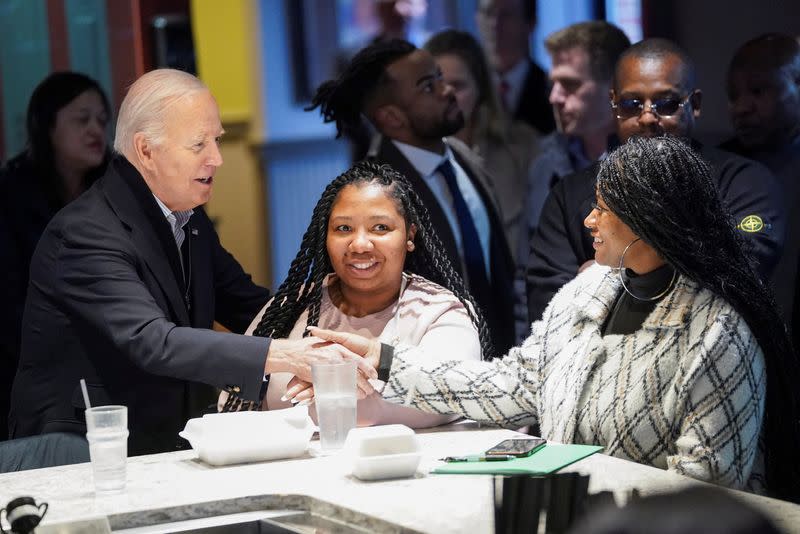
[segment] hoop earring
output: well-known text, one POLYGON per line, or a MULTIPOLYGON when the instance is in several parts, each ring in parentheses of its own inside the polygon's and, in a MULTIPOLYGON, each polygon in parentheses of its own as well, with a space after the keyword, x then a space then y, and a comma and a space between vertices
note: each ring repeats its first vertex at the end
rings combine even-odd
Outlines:
POLYGON ((641 297, 636 295, 626 286, 623 275, 624 267, 623 267, 625 255, 631 246, 641 239, 637 237, 628 245, 624 249, 620 259, 618 270, 618 276, 621 284, 625 292, 635 299, 644 302, 649 302, 657 300, 666 295, 673 287, 677 277, 677 270, 673 268, 673 274, 669 283, 663 291, 652 297, 641 297))
POLYGON ((618 270, 621 271, 623 270, 624 258, 626 254, 633 244, 641 240, 637 237, 630 243, 625 248, 622 253, 619 261, 619 265, 618 270))

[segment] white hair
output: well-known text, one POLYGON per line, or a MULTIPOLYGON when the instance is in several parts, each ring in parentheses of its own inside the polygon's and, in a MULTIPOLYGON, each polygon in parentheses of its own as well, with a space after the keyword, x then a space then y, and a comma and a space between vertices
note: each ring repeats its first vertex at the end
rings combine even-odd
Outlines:
POLYGON ((121 105, 117 120, 114 150, 122 155, 134 150, 134 135, 141 132, 151 144, 158 145, 162 143, 166 124, 167 111, 176 101, 199 92, 208 90, 207 86, 195 76, 186 72, 173 69, 157 69, 144 74, 131 85, 121 105))

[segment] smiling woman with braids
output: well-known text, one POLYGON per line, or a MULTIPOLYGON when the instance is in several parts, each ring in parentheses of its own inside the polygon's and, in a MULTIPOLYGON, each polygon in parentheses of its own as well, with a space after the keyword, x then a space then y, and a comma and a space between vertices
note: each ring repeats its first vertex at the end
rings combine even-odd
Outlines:
MULTIPOLYGON (((277 338, 300 338, 312 326, 359 334, 391 346, 413 346, 419 356, 433 360, 452 358, 480 360, 482 354, 492 356, 488 331, 474 303, 443 252, 438 237, 432 232, 426 209, 405 178, 388 166, 362 161, 330 183, 320 198, 286 280, 248 330, 253 335, 277 338)), ((434 426, 450 421, 454 417, 426 413, 385 402, 376 392, 359 401, 357 412, 359 425, 401 423, 414 427, 434 426)), ((292 375, 283 373, 271 375, 264 404, 268 410, 292 405, 283 397, 292 375)), ((229 399, 224 410, 238 409, 238 399, 229 399)))
MULTIPOLYGON (((633 138, 602 162, 597 180, 595 206, 584 222, 594 238, 596 264, 579 275, 555 296, 525 342, 501 359, 482 362, 427 361, 399 348, 394 354, 383 398, 435 413, 454 413, 508 427, 539 423, 543 437, 559 442, 603 444, 606 453, 722 485, 762 492, 796 501, 800 496, 798 405, 796 392, 800 379, 797 362, 769 291, 762 285, 729 215, 724 211, 705 162, 683 141, 665 137, 648 139, 633 138)), ((314 336, 338 342, 378 365, 377 344, 358 336, 314 329, 314 336)))

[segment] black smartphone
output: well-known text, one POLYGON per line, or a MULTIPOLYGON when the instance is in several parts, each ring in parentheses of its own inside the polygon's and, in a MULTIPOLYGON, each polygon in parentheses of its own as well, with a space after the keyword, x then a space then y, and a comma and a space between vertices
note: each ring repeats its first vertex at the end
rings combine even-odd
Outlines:
POLYGON ((508 439, 501 442, 486 451, 484 456, 509 455, 520 457, 524 457, 529 456, 546 445, 546 440, 542 438, 522 438, 520 439, 508 439))

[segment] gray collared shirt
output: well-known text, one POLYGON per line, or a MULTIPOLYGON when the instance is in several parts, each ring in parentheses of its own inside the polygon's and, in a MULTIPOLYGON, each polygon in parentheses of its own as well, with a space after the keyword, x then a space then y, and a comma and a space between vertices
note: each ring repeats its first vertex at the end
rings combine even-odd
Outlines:
POLYGON ((170 211, 168 207, 155 195, 153 195, 159 207, 170 225, 171 230, 179 251, 179 256, 183 262, 181 247, 185 238, 185 233, 183 228, 193 214, 193 210, 181 211, 170 211))

